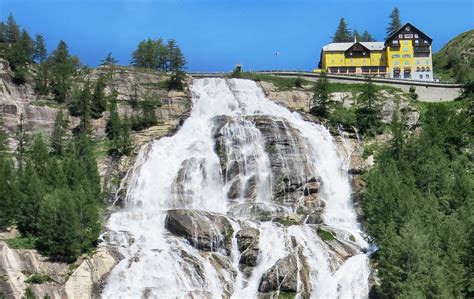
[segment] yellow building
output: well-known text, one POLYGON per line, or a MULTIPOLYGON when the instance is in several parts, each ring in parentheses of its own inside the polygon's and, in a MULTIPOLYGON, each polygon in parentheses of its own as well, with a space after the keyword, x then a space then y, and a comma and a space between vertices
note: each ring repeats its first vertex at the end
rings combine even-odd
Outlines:
POLYGON ((432 61, 432 56, 431 49, 432 39, 411 24, 407 23, 391 35, 383 42, 359 42, 357 41, 345 43, 331 43, 324 46, 321 52, 320 69, 333 74, 358 74, 392 78, 400 78, 418 80, 433 80, 432 61))

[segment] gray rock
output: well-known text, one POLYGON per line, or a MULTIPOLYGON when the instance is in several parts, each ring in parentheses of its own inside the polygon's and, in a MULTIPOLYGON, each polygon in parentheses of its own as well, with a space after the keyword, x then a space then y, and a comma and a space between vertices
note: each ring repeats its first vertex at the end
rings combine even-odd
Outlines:
POLYGON ((248 227, 250 228, 245 228, 240 230, 236 235, 237 242, 239 251, 241 255, 240 254, 239 264, 244 268, 246 267, 244 266, 253 267, 257 265, 257 259, 260 252, 258 245, 260 232, 257 229, 248 227))
POLYGON ((180 236, 189 241, 191 245, 199 249, 207 251, 223 251, 229 254, 231 249, 231 242, 233 231, 231 224, 225 216, 207 212, 193 210, 175 209, 173 210, 168 210, 165 225, 166 229, 175 235, 180 236))

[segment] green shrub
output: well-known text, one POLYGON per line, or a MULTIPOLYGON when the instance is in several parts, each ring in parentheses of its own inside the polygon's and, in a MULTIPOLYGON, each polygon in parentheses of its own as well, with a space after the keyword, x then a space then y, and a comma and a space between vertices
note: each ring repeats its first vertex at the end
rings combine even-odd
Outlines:
POLYGON ((47 282, 52 282, 53 280, 51 277, 45 274, 39 273, 35 273, 30 276, 29 276, 27 280, 25 280, 25 283, 34 284, 41 284, 47 282))
POLYGON ((334 108, 332 112, 330 113, 328 118, 330 123, 335 126, 335 125, 340 124, 349 127, 356 126, 357 124, 356 116, 355 111, 353 108, 346 108, 341 105, 342 104, 337 104, 334 108))
POLYGON ((323 229, 320 227, 318 227, 317 232, 320 237, 323 241, 330 241, 335 239, 335 237, 333 233, 323 229))
POLYGON ((38 239, 34 237, 29 235, 27 236, 23 236, 11 239, 6 240, 6 242, 10 248, 17 249, 34 249, 36 245, 36 240, 38 239))

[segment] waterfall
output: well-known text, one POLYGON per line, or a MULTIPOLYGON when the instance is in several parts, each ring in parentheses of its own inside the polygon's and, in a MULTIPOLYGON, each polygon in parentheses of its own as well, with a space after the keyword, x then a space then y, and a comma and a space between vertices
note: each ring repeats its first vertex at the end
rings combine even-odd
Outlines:
POLYGON ((255 82, 249 80, 211 78, 194 80, 191 88, 193 108, 190 116, 174 136, 161 138, 141 150, 138 161, 130 175, 131 182, 127 191, 125 208, 111 215, 107 225, 107 242, 125 257, 111 272, 102 293, 103 298, 274 298, 283 293, 298 298, 366 298, 368 294, 368 279, 370 271, 367 256, 364 252, 368 245, 364 238, 352 205, 347 169, 339 156, 333 139, 328 130, 320 125, 303 120, 301 116, 267 99, 255 82))

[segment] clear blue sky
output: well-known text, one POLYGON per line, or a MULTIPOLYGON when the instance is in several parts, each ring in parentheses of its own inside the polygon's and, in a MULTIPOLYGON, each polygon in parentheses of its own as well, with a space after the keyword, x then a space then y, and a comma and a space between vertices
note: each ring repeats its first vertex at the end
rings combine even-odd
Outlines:
POLYGON ((120 64, 129 64, 131 54, 140 40, 150 37, 173 38, 177 40, 187 58, 189 71, 229 71, 237 63, 242 63, 245 69, 275 69, 277 62, 274 52, 279 51, 278 68, 310 70, 317 65, 321 47, 330 41, 341 16, 345 18, 351 28, 356 28, 361 32, 367 30, 379 40, 383 40, 390 12, 396 6, 400 9, 402 22, 411 22, 434 39, 433 47, 435 51, 457 34, 474 28, 474 0, 347 0, 343 1, 321 0, 173 0, 162 1, 142 0, 0 0, 0 17, 3 21, 11 12, 20 25, 26 28, 32 35, 39 33, 44 34, 49 51, 62 39, 68 43, 71 53, 78 55, 83 63, 94 66, 111 51, 120 64))

